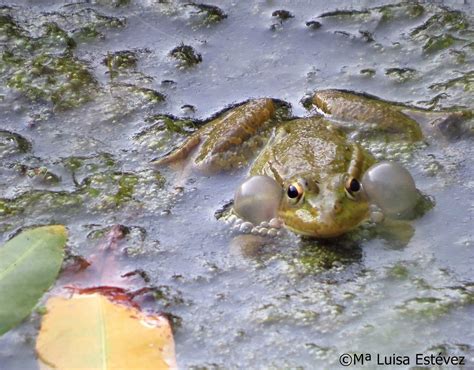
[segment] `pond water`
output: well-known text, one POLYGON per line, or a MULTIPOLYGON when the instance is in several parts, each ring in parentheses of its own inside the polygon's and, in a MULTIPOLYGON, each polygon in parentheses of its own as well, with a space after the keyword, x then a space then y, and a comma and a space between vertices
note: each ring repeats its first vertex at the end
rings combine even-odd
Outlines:
MULTIPOLYGON (((181 368, 337 368, 339 356, 345 352, 413 356, 417 353, 461 355, 474 367, 474 256, 473 223, 474 195, 472 125, 457 138, 434 135, 426 137, 426 144, 406 163, 421 191, 434 199, 435 207, 413 223, 415 234, 406 246, 363 234, 356 242, 327 242, 304 240, 288 233, 253 254, 232 241, 236 236, 214 214, 231 199, 246 170, 212 176, 191 176, 178 197, 174 193, 172 172, 154 170, 149 161, 164 154, 212 116, 234 104, 256 97, 270 97, 290 102, 294 116, 308 115, 300 99, 317 89, 333 88, 364 92, 389 100, 431 110, 474 108, 474 6, 468 1, 393 3, 385 1, 240 1, 208 2, 220 8, 206 8, 189 2, 148 0, 36 1, 0 1, 0 109, 0 240, 5 241, 22 227, 60 222, 69 229, 68 254, 87 257, 97 247, 104 232, 115 223, 128 226, 124 271, 142 268, 163 294, 146 309, 174 314, 177 360, 181 368), (192 46, 195 54, 181 61, 170 54, 182 44, 192 46)), ((35 312, 26 322, 0 338, 0 369, 37 369, 34 344, 41 317, 35 312)))

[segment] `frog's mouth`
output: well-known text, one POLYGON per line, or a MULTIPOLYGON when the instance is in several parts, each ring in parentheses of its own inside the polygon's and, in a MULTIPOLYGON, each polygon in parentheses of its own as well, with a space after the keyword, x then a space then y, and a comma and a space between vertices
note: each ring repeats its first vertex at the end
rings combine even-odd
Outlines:
POLYGON ((355 228, 367 217, 368 211, 364 205, 360 205, 356 212, 351 213, 348 211, 336 214, 338 215, 321 213, 316 209, 308 209, 304 208, 288 211, 288 210, 279 212, 279 218, 283 220, 284 227, 297 234, 317 238, 332 238, 337 237, 355 228))
POLYGON ((349 231, 351 229, 343 229, 345 230, 331 228, 321 227, 321 225, 316 225, 311 228, 301 228, 297 226, 291 225, 287 223, 284 223, 284 227, 293 232, 297 234, 309 237, 316 238, 334 238, 339 236, 349 231))

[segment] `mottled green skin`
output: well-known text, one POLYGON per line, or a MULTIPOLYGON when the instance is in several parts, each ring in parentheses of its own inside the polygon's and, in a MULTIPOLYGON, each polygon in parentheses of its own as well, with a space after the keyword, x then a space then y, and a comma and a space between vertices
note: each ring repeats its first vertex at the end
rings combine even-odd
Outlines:
POLYGON ((259 138, 264 130, 268 127, 275 115, 276 107, 271 99, 256 99, 232 109, 210 122, 194 133, 177 149, 168 155, 154 162, 157 165, 178 163, 191 157, 193 167, 203 172, 213 173, 228 169, 239 167, 246 163, 255 153, 261 142, 259 138))
MULTIPOLYGON (((382 141, 389 138, 411 142, 422 139, 422 134, 417 122, 402 113, 400 107, 377 99, 337 90, 317 91, 309 103, 325 115, 280 122, 251 167, 248 175, 266 175, 275 179, 282 187, 284 195, 280 205, 278 214, 286 227, 299 234, 322 238, 339 236, 354 228, 368 217, 368 203, 361 191, 354 193, 346 190, 351 179, 360 180, 367 169, 375 163, 375 159, 357 143, 350 140, 342 130, 355 124, 359 134, 366 132, 371 138, 380 136, 382 141), (287 194, 288 185, 297 184, 302 191, 302 196, 291 200, 287 194)), ((207 172, 242 166, 244 162, 242 152, 249 152, 245 148, 254 150, 255 146, 249 144, 275 123, 275 107, 271 99, 261 99, 249 102, 225 113, 196 132, 176 151, 156 162, 162 164, 180 161, 190 156, 193 167, 207 172)))
POLYGON ((262 151, 255 161, 250 171, 250 175, 266 175, 274 178, 286 190, 288 186, 297 182, 305 189, 302 197, 297 201, 288 197, 285 191, 279 210, 279 217, 283 220, 286 227, 297 233, 317 237, 332 237, 340 235, 355 227, 368 216, 368 203, 361 195, 350 195, 345 188, 349 178, 355 178, 360 180, 363 174, 376 160, 356 143, 348 141, 345 134, 321 116, 305 119, 299 119, 286 122, 278 128, 275 135, 262 151))
POLYGON ((310 103, 325 115, 334 120, 344 123, 357 123, 358 138, 371 138, 375 137, 378 141, 384 141, 388 142, 399 141, 414 142, 422 139, 422 132, 417 122, 400 111, 405 107, 377 99, 345 91, 335 90, 324 90, 315 92, 310 103))

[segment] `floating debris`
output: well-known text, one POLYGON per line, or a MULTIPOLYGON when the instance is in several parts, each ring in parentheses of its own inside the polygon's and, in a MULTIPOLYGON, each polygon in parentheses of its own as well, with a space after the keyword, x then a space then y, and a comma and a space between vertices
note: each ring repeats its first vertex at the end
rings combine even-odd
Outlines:
POLYGON ((183 43, 171 50, 170 55, 177 60, 181 66, 186 67, 191 67, 196 65, 202 62, 202 58, 201 54, 197 53, 192 46, 186 45, 183 43))

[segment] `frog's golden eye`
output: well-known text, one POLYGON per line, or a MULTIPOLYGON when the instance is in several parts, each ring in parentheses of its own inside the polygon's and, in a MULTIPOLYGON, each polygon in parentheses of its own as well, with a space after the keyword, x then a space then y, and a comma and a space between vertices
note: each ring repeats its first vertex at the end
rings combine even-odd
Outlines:
POLYGON ((287 189, 287 195, 291 202, 293 203, 297 203, 302 197, 304 193, 304 188, 300 183, 296 182, 291 184, 290 184, 287 189))
POLYGON ((360 192, 362 187, 359 181, 353 177, 349 177, 346 181, 345 183, 345 187, 346 193, 350 199, 355 199, 356 195, 360 192))

